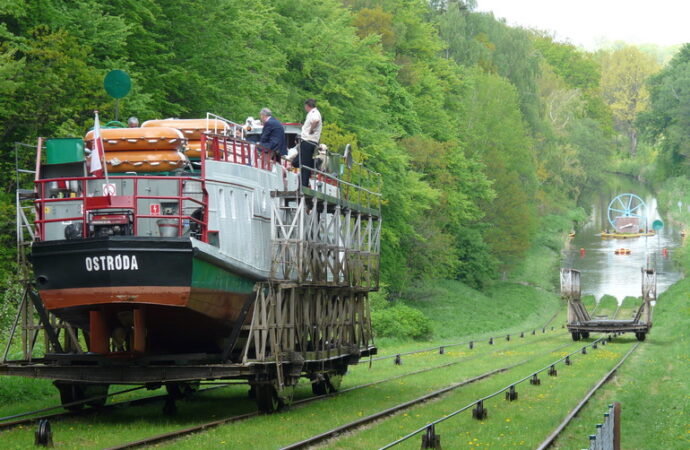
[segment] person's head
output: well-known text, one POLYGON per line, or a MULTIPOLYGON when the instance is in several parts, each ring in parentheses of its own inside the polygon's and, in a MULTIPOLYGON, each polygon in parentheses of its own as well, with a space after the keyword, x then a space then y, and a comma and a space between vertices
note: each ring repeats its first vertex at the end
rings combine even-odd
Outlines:
POLYGON ((308 112, 312 109, 316 107, 316 100, 309 98, 311 99, 307 99, 304 103, 305 110, 308 112))
POLYGON ((133 116, 128 119, 127 123, 129 128, 139 127, 139 120, 137 117, 133 116))
POLYGON ((268 108, 262 108, 260 112, 260 118, 262 123, 265 123, 268 118, 272 116, 272 113, 270 109, 268 108))

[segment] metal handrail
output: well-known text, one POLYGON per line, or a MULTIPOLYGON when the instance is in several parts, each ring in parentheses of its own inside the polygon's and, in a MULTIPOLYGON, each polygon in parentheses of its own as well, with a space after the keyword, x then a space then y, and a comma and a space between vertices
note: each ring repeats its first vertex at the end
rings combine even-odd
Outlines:
MULTIPOLYGON (((273 165, 278 164, 288 170, 290 162, 282 156, 276 162, 272 157, 272 152, 267 148, 239 137, 208 133, 203 133, 202 138, 202 165, 207 160, 220 161, 246 165, 269 171, 273 170, 273 165), (208 148, 207 142, 210 142, 210 148, 208 148)), ((355 183, 329 173, 310 167, 302 166, 313 174, 315 179, 338 188, 338 200, 350 200, 350 189, 355 191, 354 197, 364 197, 369 208, 373 206, 379 211, 381 207, 381 188, 382 182, 380 173, 367 169, 361 163, 353 162, 358 170, 347 169, 346 174, 357 174, 356 178, 373 177, 377 179, 376 190, 355 183)), ((343 155, 331 152, 330 157, 336 156, 341 159, 340 167, 345 167, 343 155)), ((325 185, 322 193, 326 194, 325 185)))
MULTIPOLYGON (((245 130, 244 126, 234 122, 219 115, 213 113, 207 112, 206 117, 206 131, 209 132, 211 131, 211 127, 209 125, 211 119, 215 119, 224 122, 229 125, 232 129, 232 135, 234 136, 242 137, 240 138, 244 139, 244 134, 245 130), (238 135, 238 129, 239 131, 239 136, 238 135)), ((220 134, 218 128, 214 126, 213 131, 214 134, 220 134)))
MULTIPOLYGON (((204 214, 203 220, 199 220, 189 215, 184 215, 182 209, 183 202, 190 202, 207 210, 207 206, 204 200, 199 200, 184 194, 183 182, 188 180, 203 184, 203 180, 194 177, 146 176, 111 176, 109 180, 121 180, 125 179, 134 181, 133 192, 132 196, 133 200, 134 227, 133 232, 136 236, 137 219, 176 219, 178 223, 178 237, 183 234, 183 221, 188 220, 200 225, 202 232, 202 241, 206 239, 205 231, 208 225, 208 214, 204 214), (178 195, 172 196, 139 195, 138 191, 139 181, 143 179, 178 180, 178 195), (178 201, 180 206, 177 214, 143 214, 138 211, 138 199, 153 199, 178 201)), ((63 182, 76 181, 80 183, 81 192, 86 194, 88 181, 98 180, 93 177, 73 177, 71 178, 61 178, 41 179, 35 181, 38 195, 34 202, 37 214, 34 224, 36 228, 36 234, 41 240, 45 240, 45 229, 44 224, 66 221, 82 221, 85 225, 88 221, 88 214, 92 211, 84 208, 80 216, 45 219, 43 211, 46 204, 74 201, 81 201, 83 205, 87 198, 96 198, 100 196, 91 196, 85 195, 61 198, 45 198, 46 184, 58 181, 63 182)), ((88 231, 87 226, 82 227, 82 236, 87 237, 88 231)))

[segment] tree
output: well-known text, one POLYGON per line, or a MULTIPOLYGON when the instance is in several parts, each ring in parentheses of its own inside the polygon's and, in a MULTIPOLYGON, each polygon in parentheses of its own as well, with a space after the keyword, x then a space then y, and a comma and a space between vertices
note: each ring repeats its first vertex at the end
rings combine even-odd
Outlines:
POLYGON ((639 117, 639 124, 648 138, 660 146, 662 153, 662 165, 668 175, 690 175, 690 119, 690 44, 685 44, 668 65, 660 72, 649 79, 650 99, 650 109, 639 117))
POLYGON ((638 114, 648 108, 649 94, 646 86, 646 82, 650 75, 658 71, 659 67, 655 59, 633 46, 626 46, 610 52, 602 52, 599 56, 602 68, 601 87, 604 99, 610 107, 613 115, 620 130, 629 136, 629 152, 632 157, 636 156, 638 143, 636 121, 638 114))

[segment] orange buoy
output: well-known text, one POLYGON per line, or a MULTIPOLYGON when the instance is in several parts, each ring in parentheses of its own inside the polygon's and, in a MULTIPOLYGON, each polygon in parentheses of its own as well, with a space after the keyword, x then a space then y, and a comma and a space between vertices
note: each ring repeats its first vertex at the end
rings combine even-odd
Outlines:
MULTIPOLYGON (((177 129, 169 127, 151 127, 147 128, 122 128, 102 129, 101 134, 106 152, 111 151, 165 150, 176 150, 186 142, 184 135, 177 129)), ((87 143, 87 148, 92 148, 93 142, 93 130, 87 133, 84 139, 87 143)))
POLYGON ((580 248, 580 256, 583 257, 585 256, 585 250, 584 248, 580 248))
POLYGON ((663 248, 662 253, 662 254, 666 259, 668 256, 668 250, 667 248, 663 248))

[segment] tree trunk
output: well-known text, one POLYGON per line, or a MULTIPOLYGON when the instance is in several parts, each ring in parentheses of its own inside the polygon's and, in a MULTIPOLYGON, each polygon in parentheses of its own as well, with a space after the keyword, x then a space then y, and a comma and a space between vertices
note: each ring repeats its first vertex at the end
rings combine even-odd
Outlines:
POLYGON ((630 139, 630 155, 634 158, 636 157, 638 141, 637 137, 637 133, 636 129, 631 127, 629 135, 630 139))

